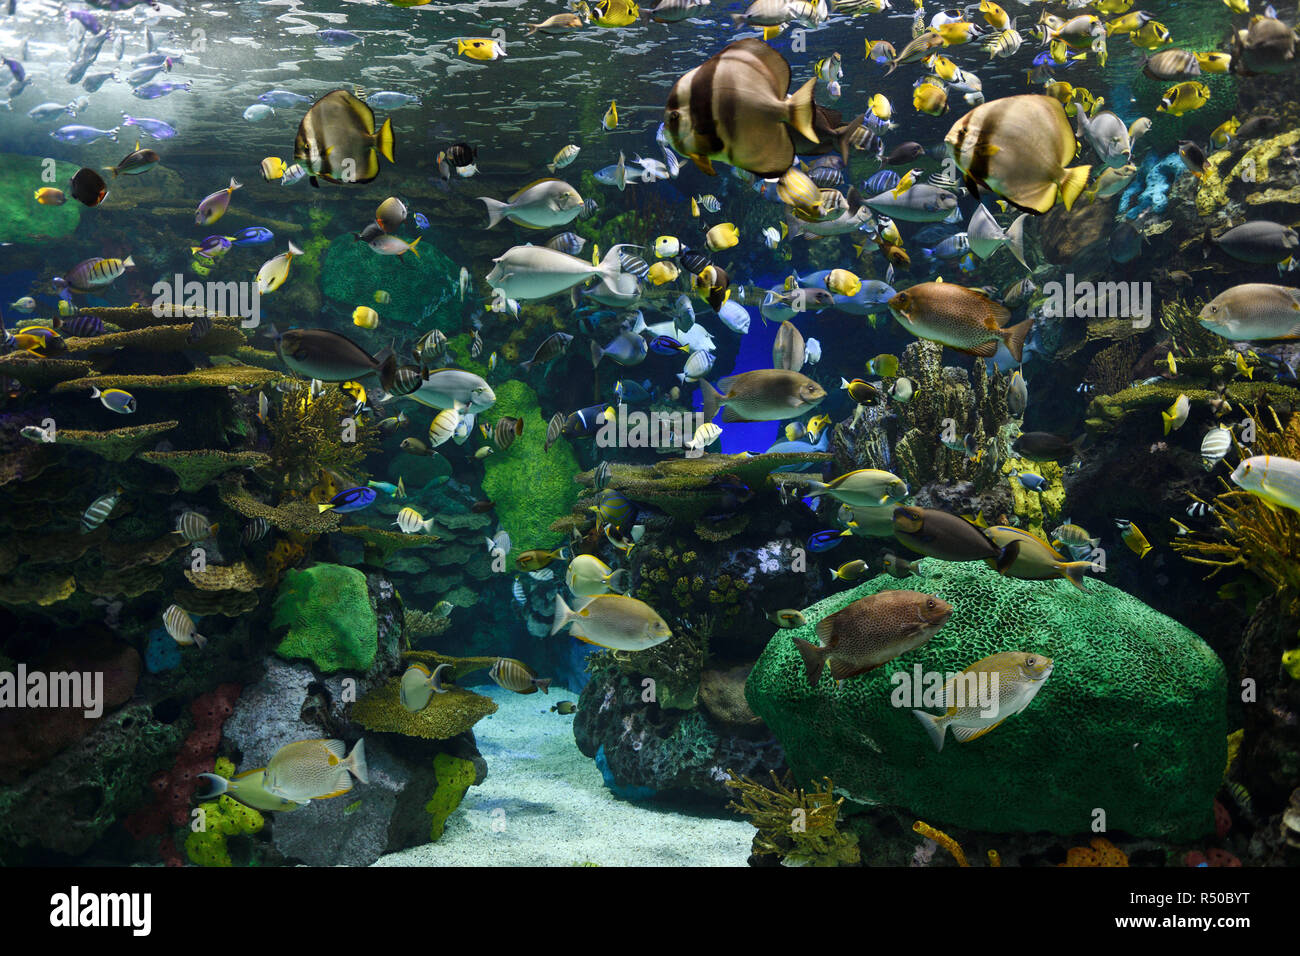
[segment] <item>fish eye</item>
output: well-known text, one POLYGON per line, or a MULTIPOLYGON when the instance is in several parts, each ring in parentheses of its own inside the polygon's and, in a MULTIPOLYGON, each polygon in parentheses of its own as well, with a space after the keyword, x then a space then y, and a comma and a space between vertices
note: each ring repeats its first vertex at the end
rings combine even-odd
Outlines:
POLYGON ((1026 660, 1026 666, 1031 667, 1037 666, 1038 662, 1037 658, 1033 656, 1029 656, 1026 660))
POLYGON ((936 606, 935 601, 931 597, 926 603, 927 609, 934 609, 936 606))

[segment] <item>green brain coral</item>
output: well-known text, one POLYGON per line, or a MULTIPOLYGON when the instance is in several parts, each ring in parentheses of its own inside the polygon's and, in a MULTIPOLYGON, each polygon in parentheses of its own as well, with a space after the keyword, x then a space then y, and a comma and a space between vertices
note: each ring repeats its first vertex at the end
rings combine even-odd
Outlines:
POLYGON ((1123 592, 1091 578, 1083 595, 1064 582, 1033 582, 1001 577, 981 562, 951 563, 928 559, 925 576, 898 581, 885 574, 805 608, 806 625, 774 635, 747 680, 746 699, 784 745, 788 762, 801 782, 829 776, 853 800, 896 807, 932 823, 997 832, 1038 831, 1072 834, 1089 829, 1101 809, 1107 829, 1166 839, 1191 839, 1214 831, 1212 803, 1222 778, 1226 747, 1226 679, 1222 662, 1196 634, 1123 592), (900 672, 957 672, 989 654, 1029 650, 1052 657, 1054 673, 1026 709, 980 739, 958 744, 949 732, 939 753, 907 706, 893 707, 891 675, 900 672), (839 689, 826 673, 816 688, 809 688, 794 636, 814 641, 815 623, 859 597, 896 588, 938 594, 955 607, 950 620, 929 643, 872 672, 844 681, 839 689))
POLYGON ((356 569, 333 564, 318 564, 304 570, 291 570, 287 572, 275 601, 272 627, 289 625, 289 632, 275 651, 285 658, 310 658, 321 672, 329 673, 340 670, 367 670, 373 663, 378 648, 378 626, 375 611, 369 600, 365 575, 356 569))
POLYGON ((547 422, 541 415, 536 393, 520 381, 507 381, 496 390, 497 400, 493 407, 479 418, 490 427, 503 416, 519 417, 524 420, 523 432, 506 451, 493 454, 485 460, 484 492, 493 502, 502 527, 510 533, 513 549, 509 561, 520 551, 557 544, 560 536, 550 530, 550 525, 557 518, 570 512, 581 491, 573 480, 579 466, 567 441, 561 436, 548 451, 544 451, 547 422))

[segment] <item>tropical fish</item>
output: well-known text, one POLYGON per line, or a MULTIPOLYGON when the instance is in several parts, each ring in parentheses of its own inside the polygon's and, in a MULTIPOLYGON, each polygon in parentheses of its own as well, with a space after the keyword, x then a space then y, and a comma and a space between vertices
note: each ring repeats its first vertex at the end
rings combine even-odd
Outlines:
POLYGON ((303 805, 314 799, 324 799, 340 795, 353 789, 352 776, 363 783, 368 783, 368 772, 364 749, 364 740, 358 741, 352 752, 345 757, 346 745, 342 740, 313 739, 286 744, 273 755, 265 770, 264 786, 268 792, 303 805))
POLYGON ((549 687, 553 680, 549 678, 538 678, 535 671, 526 664, 514 658, 497 658, 488 673, 489 677, 501 687, 522 694, 536 693, 539 689, 544 693, 549 693, 549 687))
POLYGON ((918 709, 912 711, 925 729, 938 751, 942 751, 946 729, 951 725, 954 738, 961 743, 972 741, 994 729, 1009 717, 1019 713, 1027 707, 1052 673, 1054 663, 1052 659, 1038 654, 1019 652, 1006 652, 989 656, 971 665, 945 684, 941 705, 946 706, 945 713, 934 715, 918 709), (972 688, 991 685, 997 695, 990 709, 983 700, 969 698, 972 688))
POLYGON ((953 610, 951 605, 939 598, 910 590, 889 590, 863 597, 819 621, 815 629, 820 646, 797 637, 793 640, 802 657, 809 686, 815 687, 827 665, 836 682, 868 672, 925 643, 947 622, 953 610))
POLYGON ((551 629, 552 636, 569 626, 571 635, 584 642, 615 650, 636 651, 648 649, 664 642, 672 636, 672 630, 653 608, 638 599, 616 594, 601 594, 582 605, 579 610, 570 609, 561 595, 557 593, 555 601, 555 614, 551 629))
POLYGON ((184 646, 194 645, 201 649, 207 645, 207 638, 197 632, 194 622, 188 613, 178 605, 172 604, 163 612, 163 620, 166 631, 179 645, 184 646))
POLYGON ((382 154, 389 162, 393 162, 394 140, 391 119, 386 119, 377 131, 373 110, 347 90, 337 89, 324 95, 311 106, 301 121, 295 138, 294 159, 310 177, 313 186, 318 186, 318 177, 332 183, 366 183, 376 178, 379 171, 378 155, 382 154))

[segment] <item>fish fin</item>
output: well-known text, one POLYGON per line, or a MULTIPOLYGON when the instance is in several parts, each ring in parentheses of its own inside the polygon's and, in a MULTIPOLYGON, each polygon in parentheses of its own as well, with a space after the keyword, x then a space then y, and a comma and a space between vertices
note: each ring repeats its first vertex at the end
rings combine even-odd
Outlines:
POLYGON ((959 742, 967 742, 975 740, 993 730, 997 728, 1007 718, 1004 718, 996 723, 982 728, 958 727, 953 727, 953 734, 955 739, 959 742))
POLYGON ((603 349, 599 344, 599 343, 593 340, 590 344, 590 349, 593 367, 595 367, 599 365, 604 353, 603 349))
POLYGON ((913 709, 912 713, 922 725, 935 746, 937 753, 943 750, 944 736, 947 725, 943 715, 933 715, 923 711, 913 709))
POLYGON ((229 782, 225 777, 212 773, 201 773, 196 776, 211 788, 202 794, 196 794, 197 798, 202 801, 211 800, 228 792, 229 782))
POLYGON ((365 755, 364 739, 360 739, 344 763, 353 775, 362 783, 369 783, 368 774, 368 767, 365 755))
POLYGON ((395 163, 394 154, 394 136, 391 122, 391 118, 386 118, 379 131, 377 137, 377 146, 381 154, 391 163, 395 163))
MULTIPOLYGON (((321 800, 334 798, 349 793, 352 789, 352 783, 350 778, 345 776, 344 779, 346 785, 330 793, 319 796, 313 799, 321 800)), ((303 801, 306 803, 311 801, 303 801)))
POLYGON ((723 423, 748 423, 755 420, 745 418, 728 406, 723 408, 722 419, 723 423))
POLYGON ((1078 197, 1087 186, 1092 166, 1088 165, 1070 168, 1065 170, 1065 175, 1058 184, 1060 200, 1068 212, 1078 197))
POLYGON ((956 351, 982 358, 993 358, 997 353, 999 344, 995 341, 989 341, 968 349, 953 349, 956 351))
POLYGON ((1015 325, 1000 330, 1001 337, 1012 357, 1018 363, 1022 361, 1024 344, 1033 325, 1033 319, 1027 319, 1015 325))
POLYGON ((208 642, 206 637, 196 632, 193 636, 193 642, 197 648, 201 650, 206 646, 208 642))
POLYGON ((820 141, 812 125, 814 106, 813 96, 816 82, 816 77, 811 78, 790 97, 790 114, 788 120, 789 124, 801 135, 813 143, 819 143, 820 141))
MULTIPOLYGON (((552 637, 561 630, 574 618, 574 614, 565 602, 561 593, 556 593, 554 615, 550 633, 552 637)), ((573 636, 583 639, 580 635, 574 634, 573 636)))
POLYGON ((706 156, 696 153, 690 153, 689 157, 701 171, 707 175, 717 175, 710 159, 706 156))
POLYGON ((606 581, 607 586, 612 590, 619 593, 625 593, 629 585, 628 580, 629 572, 625 569, 620 569, 613 572, 606 581))
POLYGON ((828 648, 815 646, 810 642, 800 638, 793 638, 794 643, 802 658, 809 686, 815 687, 819 681, 826 662, 828 648))
POLYGON ((702 397, 704 421, 712 421, 723 403, 723 397, 707 380, 701 379, 699 384, 702 397))
POLYGON ((1010 543, 1001 549, 998 557, 995 562, 995 567, 999 574, 1003 574, 1013 565, 1018 558, 1020 553, 1020 541, 1017 540, 1010 543))
POLYGON ((1006 231, 1009 242, 1008 246, 1011 252, 1018 262, 1027 269, 1029 269, 1024 253, 1024 226, 1028 213, 1023 213, 1013 221, 1006 231))

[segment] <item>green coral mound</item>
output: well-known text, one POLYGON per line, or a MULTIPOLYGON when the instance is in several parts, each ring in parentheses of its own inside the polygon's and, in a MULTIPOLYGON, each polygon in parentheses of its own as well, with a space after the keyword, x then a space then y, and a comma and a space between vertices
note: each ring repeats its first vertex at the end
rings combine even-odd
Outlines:
POLYGON ((469 786, 474 784, 476 777, 475 767, 471 761, 441 753, 435 757, 434 764, 437 787, 432 797, 425 806, 425 810, 431 815, 430 842, 437 842, 443 834, 447 818, 459 807, 469 786))
POLYGON ((745 698, 785 747, 788 762, 800 782, 831 776, 839 792, 858 802, 893 806, 934 824, 997 832, 1079 833, 1092 827, 1097 810, 1104 811, 1106 829, 1171 840, 1193 839, 1214 831, 1212 804, 1226 759, 1226 681, 1223 663, 1195 633, 1119 590, 1091 578, 1082 594, 1065 582, 1023 581, 1000 576, 981 562, 953 563, 927 559, 924 576, 899 581, 885 574, 805 608, 806 625, 774 635, 747 680, 745 698), (939 753, 908 707, 892 705, 896 672, 958 672, 991 653, 1028 650, 1052 657, 1055 671, 1027 708, 981 738, 958 744, 949 732, 939 753), (810 689, 794 637, 816 642, 816 623, 866 594, 909 588, 940 595, 955 607, 951 618, 929 643, 869 673, 845 680, 838 689, 828 672, 810 689))
POLYGON ((541 414, 536 393, 520 381, 507 381, 496 390, 497 402, 481 419, 491 429, 496 421, 506 416, 524 419, 523 432, 506 451, 491 455, 485 461, 484 493, 493 501, 502 526, 510 534, 513 548, 509 561, 522 550, 552 546, 563 537, 549 529, 556 517, 570 512, 581 491, 573 479, 580 470, 569 443, 561 436, 548 451, 544 451, 547 423, 541 414))
POLYGON ((228 846, 228 837, 243 834, 255 834, 264 827, 264 818, 258 811, 241 804, 224 794, 215 802, 207 802, 199 805, 203 812, 204 830, 188 833, 185 842, 186 853, 191 862, 198 866, 211 867, 230 867, 232 863, 228 846))
POLYGON ((70 181, 79 169, 75 163, 54 162, 53 175, 47 178, 44 174, 47 160, 32 156, 5 154, 0 165, 0 242, 27 244, 60 240, 69 236, 77 229, 83 205, 69 196, 62 206, 44 206, 34 199, 36 191, 46 186, 68 191, 70 181))
POLYGON ((382 324, 403 323, 425 330, 437 327, 448 333, 459 329, 462 315, 458 286, 459 266, 426 239, 415 248, 416 255, 389 256, 377 254, 349 233, 331 241, 324 255, 321 271, 323 293, 349 315, 360 304, 377 310, 382 324), (381 290, 389 293, 390 301, 382 304, 375 301, 374 293, 381 290))
POLYGON ((276 653, 287 658, 309 658, 323 674, 345 670, 366 671, 374 662, 378 645, 378 628, 376 614, 369 600, 365 575, 356 569, 334 564, 318 564, 304 570, 291 570, 287 572, 275 601, 272 627, 289 626, 289 632, 276 649, 276 653))

